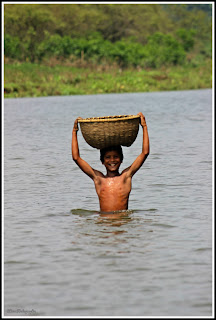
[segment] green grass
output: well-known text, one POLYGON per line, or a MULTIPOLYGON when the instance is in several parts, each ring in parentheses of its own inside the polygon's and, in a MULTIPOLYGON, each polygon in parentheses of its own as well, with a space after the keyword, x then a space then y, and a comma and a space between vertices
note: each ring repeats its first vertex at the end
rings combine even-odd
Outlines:
POLYGON ((118 66, 87 65, 76 67, 70 65, 50 64, 13 63, 5 63, 4 70, 5 81, 4 84, 4 92, 5 98, 24 97, 31 97, 65 95, 79 95, 109 93, 140 92, 161 91, 199 89, 212 87, 211 66, 211 61, 209 59, 200 65, 196 66, 189 65, 185 66, 175 66, 164 68, 147 70, 130 68, 121 70, 118 66))

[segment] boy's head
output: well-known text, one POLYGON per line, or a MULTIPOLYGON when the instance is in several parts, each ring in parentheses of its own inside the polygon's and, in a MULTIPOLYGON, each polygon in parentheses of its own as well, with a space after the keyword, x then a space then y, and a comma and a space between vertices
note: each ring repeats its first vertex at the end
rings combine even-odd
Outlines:
POLYGON ((123 159, 123 155, 122 148, 119 144, 119 146, 113 146, 104 148, 100 150, 100 159, 103 165, 104 161, 104 157, 106 153, 112 151, 116 151, 118 153, 122 163, 123 159))

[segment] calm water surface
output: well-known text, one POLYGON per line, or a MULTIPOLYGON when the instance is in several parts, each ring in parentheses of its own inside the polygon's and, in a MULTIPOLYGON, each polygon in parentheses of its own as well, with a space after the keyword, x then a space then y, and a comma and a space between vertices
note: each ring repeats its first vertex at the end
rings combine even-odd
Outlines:
MULTIPOLYGON (((4 106, 4 297, 5 316, 132 316, 212 316, 212 90, 196 90, 189 91, 167 92, 36 98, 6 99, 4 106), (128 211, 106 216, 98 213, 99 205, 93 182, 75 164, 71 158, 71 133, 74 120, 79 116, 84 117, 126 114, 136 114, 141 111, 145 114, 150 138, 150 154, 143 166, 134 176, 128 211)), ((79 131, 80 154, 94 168, 106 172, 99 160, 99 151, 88 146, 79 131)), ((142 136, 141 127, 137 138, 132 147, 123 147, 124 157, 122 169, 130 165, 141 152, 142 136)))

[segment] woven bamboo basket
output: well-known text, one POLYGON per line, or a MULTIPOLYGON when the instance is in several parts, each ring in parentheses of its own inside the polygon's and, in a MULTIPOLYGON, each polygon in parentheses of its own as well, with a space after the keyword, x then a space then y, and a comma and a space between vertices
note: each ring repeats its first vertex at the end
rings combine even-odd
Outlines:
POLYGON ((136 138, 139 130, 139 125, 140 115, 117 115, 119 116, 96 117, 92 118, 80 119, 78 121, 80 125, 81 131, 84 138, 87 143, 94 148, 101 149, 106 147, 119 145, 128 147, 132 145, 136 138))

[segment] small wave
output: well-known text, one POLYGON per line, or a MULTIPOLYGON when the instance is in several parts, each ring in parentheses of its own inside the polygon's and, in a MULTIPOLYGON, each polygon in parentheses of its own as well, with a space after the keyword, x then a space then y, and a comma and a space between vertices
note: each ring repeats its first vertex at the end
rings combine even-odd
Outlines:
POLYGON ((176 228, 174 227, 176 226, 167 224, 159 223, 155 223, 151 225, 164 228, 176 228))
POLYGON ((139 213, 154 212, 158 211, 158 209, 154 208, 151 208, 147 209, 137 209, 132 211, 134 212, 137 213, 135 212, 139 213))
POLYGON ((110 214, 110 215, 119 213, 121 213, 119 214, 124 213, 122 214, 129 213, 127 214, 132 213, 135 211, 133 210, 123 210, 108 212, 98 211, 94 210, 78 209, 72 209, 71 208, 70 213, 74 215, 86 216, 94 214, 102 214, 100 215, 107 214, 105 215, 110 214))
POLYGON ((94 210, 78 209, 71 209, 70 212, 71 214, 76 215, 83 216, 87 216, 92 215, 98 213, 98 212, 94 210))
POLYGON ((5 261, 5 264, 24 264, 27 262, 23 261, 11 260, 7 261, 5 261))
POLYGON ((209 247, 204 247, 202 248, 198 248, 194 250, 198 252, 206 251, 210 251, 213 250, 209 247))

